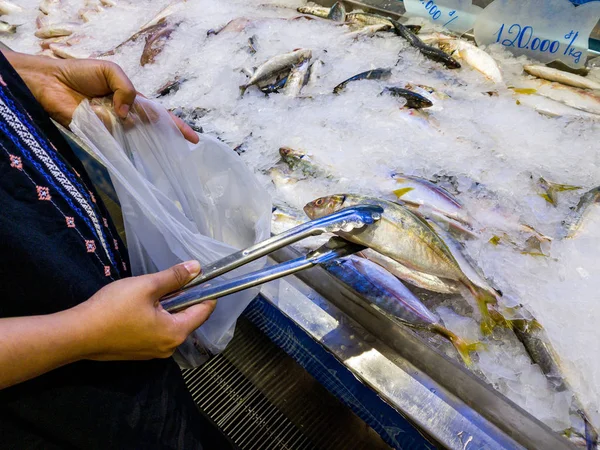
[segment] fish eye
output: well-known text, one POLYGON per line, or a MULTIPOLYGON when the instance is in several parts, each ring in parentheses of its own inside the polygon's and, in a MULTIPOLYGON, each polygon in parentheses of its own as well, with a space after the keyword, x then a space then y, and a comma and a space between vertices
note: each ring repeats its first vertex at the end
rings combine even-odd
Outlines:
POLYGON ((320 207, 321 206, 323 205, 324 201, 324 199, 322 198, 320 198, 315 201, 315 205, 320 207))

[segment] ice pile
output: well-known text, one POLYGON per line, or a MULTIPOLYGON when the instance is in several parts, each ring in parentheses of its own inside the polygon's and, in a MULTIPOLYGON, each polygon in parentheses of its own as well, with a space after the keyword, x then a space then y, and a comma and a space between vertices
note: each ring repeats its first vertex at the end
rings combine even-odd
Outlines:
MULTIPOLYGON (((600 184, 600 163, 597 143, 600 136, 600 122, 583 119, 546 117, 516 102, 507 86, 492 84, 468 66, 454 72, 424 58, 400 38, 390 33, 353 39, 344 27, 324 20, 284 20, 296 16, 297 1, 196 0, 174 15, 182 22, 154 64, 139 66, 143 40, 124 47, 110 59, 122 65, 140 91, 149 95, 177 76, 188 79, 179 90, 161 99, 166 107, 205 108, 208 112, 196 124, 234 147, 244 143, 243 159, 270 188, 275 200, 299 208, 320 195, 348 192, 381 196, 390 194, 390 176, 394 171, 446 181, 478 222, 488 227, 481 240, 468 242, 467 251, 504 295, 526 305, 543 325, 562 359, 563 367, 598 427, 600 423, 600 341, 597 325, 600 321, 600 264, 597 256, 600 249, 600 219, 586 224, 587 234, 568 242, 553 241, 548 258, 524 255, 507 246, 488 244, 488 239, 504 232, 512 236, 522 222, 550 236, 556 236, 562 221, 581 193, 600 184), (318 85, 303 91, 304 98, 291 98, 281 95, 266 96, 253 87, 241 99, 238 88, 246 79, 241 69, 254 67, 272 56, 298 48, 309 48, 325 64, 318 85), (278 150, 282 145, 304 150, 332 174, 329 178, 303 180, 276 188, 266 171, 280 160, 278 150), (450 97, 436 102, 426 115, 402 109, 398 99, 380 94, 383 87, 406 82, 428 85, 450 97), (366 81, 350 84, 339 96, 330 93, 334 86, 352 75, 374 68, 392 68, 392 77, 388 82, 366 81), (550 181, 581 186, 583 190, 561 193, 556 208, 540 197, 537 179, 541 176, 550 181), (243 31, 207 36, 207 30, 217 29, 238 16, 252 19, 243 31), (253 56, 248 50, 248 39, 253 37, 257 51, 253 56)), ((515 339, 489 341, 489 352, 479 354, 478 370, 500 391, 558 431, 569 427, 569 399, 563 394, 555 393, 515 339)), ((79 48, 84 52, 106 51, 128 38, 168 2, 118 0, 118 5, 101 13, 79 30, 86 37, 79 48)), ((14 49, 33 53, 40 49, 33 35, 38 0, 22 0, 28 10, 13 19, 25 22, 18 34, 6 41, 14 49)), ((512 57, 499 48, 489 48, 500 63, 507 85, 520 78, 526 59, 512 57)), ((446 304, 438 311, 452 330, 476 339, 474 321, 458 318, 446 304)), ((62 1, 65 22, 70 16, 75 0, 62 1)))

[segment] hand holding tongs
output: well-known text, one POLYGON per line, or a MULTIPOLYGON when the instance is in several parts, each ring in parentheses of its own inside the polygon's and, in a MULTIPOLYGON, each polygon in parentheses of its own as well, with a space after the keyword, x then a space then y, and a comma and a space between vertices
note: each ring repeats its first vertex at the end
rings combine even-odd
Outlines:
POLYGON ((343 209, 335 213, 300 225, 208 265, 204 268, 203 272, 186 285, 183 289, 165 297, 160 301, 166 311, 178 311, 204 301, 221 297, 271 281, 337 258, 349 255, 364 250, 364 246, 346 241, 337 237, 330 239, 326 244, 302 257, 234 278, 212 282, 207 282, 277 250, 311 236, 340 231, 348 232, 354 229, 370 225, 380 219, 383 209, 375 205, 359 205, 354 207, 343 209))

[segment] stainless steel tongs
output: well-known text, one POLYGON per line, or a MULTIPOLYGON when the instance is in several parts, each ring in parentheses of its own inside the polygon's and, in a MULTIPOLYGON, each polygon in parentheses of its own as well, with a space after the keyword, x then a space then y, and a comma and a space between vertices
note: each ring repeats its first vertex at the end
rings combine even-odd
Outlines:
POLYGON ((203 268, 203 273, 187 284, 184 288, 161 299, 162 306, 168 311, 178 311, 207 300, 218 298, 271 281, 290 274, 363 250, 365 247, 336 237, 332 238, 324 245, 302 257, 227 280, 209 281, 284 247, 311 236, 340 231, 349 232, 355 229, 371 225, 381 218, 382 208, 375 205, 358 205, 300 225, 208 265, 203 268))

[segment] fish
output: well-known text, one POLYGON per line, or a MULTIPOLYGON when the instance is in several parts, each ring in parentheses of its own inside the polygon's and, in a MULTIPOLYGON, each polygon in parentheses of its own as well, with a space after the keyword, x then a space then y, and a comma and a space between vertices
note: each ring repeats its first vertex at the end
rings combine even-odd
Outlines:
POLYGON ((393 275, 402 280, 422 289, 443 294, 457 294, 461 292, 456 283, 431 275, 413 270, 390 258, 371 249, 366 249, 356 254, 365 258, 381 266, 393 275))
POLYGON ((87 52, 83 53, 68 44, 58 43, 54 43, 49 45, 49 49, 58 57, 64 59, 86 59, 90 56, 87 52))
POLYGON ((388 80, 391 76, 391 69, 387 68, 380 68, 363 72, 353 76, 347 79, 338 85, 333 89, 333 93, 338 94, 345 88, 347 84, 353 81, 364 80, 388 80))
POLYGON ((578 190, 582 187, 576 186, 563 184, 559 184, 547 181, 543 177, 539 177, 538 181, 538 185, 544 192, 538 195, 545 199, 549 203, 556 207, 557 205, 557 194, 560 192, 578 190))
POLYGON ((38 8, 43 14, 48 15, 51 11, 53 7, 60 3, 60 0, 42 0, 39 5, 38 8))
POLYGON ((594 114, 600 115, 600 96, 594 91, 567 86, 563 84, 540 79, 534 79, 532 80, 526 80, 519 82, 517 86, 510 87, 515 93, 527 95, 537 94, 562 103, 573 108, 594 114))
POLYGON ((462 204, 451 194, 446 190, 430 181, 424 178, 400 173, 393 173, 392 177, 397 183, 398 189, 393 191, 394 195, 401 201, 418 209, 421 208, 425 210, 424 215, 428 216, 427 212, 431 211, 433 217, 440 218, 448 218, 462 223, 471 227, 472 220, 466 212, 462 204))
POLYGON ((524 65, 524 71, 531 75, 551 81, 559 82, 559 83, 579 88, 585 89, 600 90, 600 83, 579 75, 541 65, 524 65))
POLYGON ((5 0, 0 0, 0 15, 8 15, 14 13, 18 13, 24 10, 22 7, 15 4, 9 1, 5 0))
POLYGON ((307 58, 301 62, 293 67, 292 68, 287 78, 284 86, 282 91, 285 96, 295 97, 299 95, 303 87, 307 84, 309 78, 310 72, 309 74, 310 62, 307 58))
POLYGON ((41 51, 35 54, 39 56, 48 57, 54 59, 61 59, 52 52, 53 51, 49 49, 45 49, 41 51))
POLYGON ((288 77, 286 76, 282 77, 276 81, 267 85, 258 88, 262 91, 262 92, 266 94, 277 93, 282 89, 283 89, 285 85, 287 82, 288 77))
POLYGON ((177 76, 174 79, 167 82, 159 88, 157 89, 156 94, 157 98, 165 96, 171 93, 176 92, 180 89, 181 85, 187 81, 187 78, 184 78, 177 76))
POLYGON ((248 39, 248 52, 251 54, 255 54, 257 51, 256 45, 257 43, 257 37, 254 35, 249 38, 248 39))
MULTIPOLYGON (((307 204, 303 210, 312 220, 345 208, 361 204, 370 204, 381 206, 384 210, 381 220, 365 229, 350 233, 341 231, 337 233, 343 238, 368 247, 393 259, 414 270, 458 282, 465 286, 475 299, 477 308, 481 316, 481 328, 484 333, 489 334, 495 326, 487 307, 488 303, 497 304, 497 293, 478 280, 471 280, 461 267, 446 244, 430 224, 419 217, 403 206, 393 202, 365 196, 348 194, 338 194, 319 198, 307 204)), ((470 271, 475 271, 469 266, 470 271)))
POLYGON ((309 76, 307 86, 314 87, 317 83, 321 76, 323 67, 325 64, 321 59, 317 59, 310 65, 309 76))
POLYGON ((337 1, 331 8, 328 13, 327 19, 338 22, 345 22, 346 18, 346 10, 343 2, 337 1))
POLYGON ((267 172, 277 189, 284 189, 294 185, 300 180, 293 175, 292 172, 288 167, 284 166, 275 166, 270 169, 267 172))
MULTIPOLYGON (((301 212, 288 206, 279 204, 274 206, 272 209, 271 224, 271 234, 276 235, 307 222, 307 217, 301 212)), ((333 235, 329 233, 322 233, 324 234, 309 237, 293 245, 296 245, 294 246, 309 249, 315 249, 327 243, 333 235)))
POLYGON ((312 51, 309 49, 298 49, 291 52, 274 56, 259 66, 254 72, 248 81, 244 84, 240 86, 240 91, 243 96, 248 87, 266 81, 271 78, 284 71, 289 70, 295 65, 299 64, 303 61, 312 57, 312 51))
POLYGON ((143 66, 154 63, 155 59, 163 50, 168 40, 179 24, 173 24, 159 29, 155 32, 150 34, 146 37, 146 41, 140 60, 140 65, 143 66))
POLYGON ((50 24, 50 20, 47 15, 41 13, 37 16, 36 21, 36 29, 40 29, 46 27, 50 24))
POLYGON ((11 34, 15 34, 17 30, 22 24, 16 25, 0 20, 0 33, 11 34))
POLYGON ((83 8, 78 11, 78 15, 84 22, 88 22, 92 20, 94 15, 96 15, 103 11, 102 7, 98 6, 96 7, 91 7, 83 8))
POLYGON ((443 51, 437 48, 427 45, 418 37, 414 34, 405 26, 399 23, 398 21, 390 19, 394 27, 395 33, 405 39, 422 54, 427 58, 443 64, 450 69, 456 69, 461 68, 460 63, 443 51))
POLYGON ((464 40, 449 35, 445 35, 441 33, 434 33, 427 36, 419 36, 425 43, 435 43, 439 46, 441 50, 464 61, 470 66, 481 73, 487 78, 495 83, 499 83, 503 82, 503 76, 497 63, 492 56, 475 45, 464 40))
POLYGON ((443 326, 440 319, 433 313, 399 280, 380 266, 366 259, 350 256, 350 257, 324 264, 323 268, 330 273, 368 301, 403 324, 416 329, 423 329, 439 335, 450 341, 468 367, 472 366, 470 353, 478 350, 482 347, 477 343, 468 343, 443 326))
POLYGON ((37 38, 44 39, 65 36, 69 36, 73 34, 76 29, 80 26, 78 23, 61 23, 59 24, 49 25, 45 27, 38 29, 34 34, 37 38))
POLYGON ((451 97, 445 93, 435 89, 433 87, 421 84, 406 83, 404 87, 412 91, 420 94, 426 97, 429 96, 442 100, 447 99, 451 97))
POLYGON ((361 27, 367 26, 378 25, 388 25, 391 29, 393 26, 391 20, 381 15, 363 12, 352 12, 347 14, 346 18, 346 22, 352 24, 356 24, 361 27))
POLYGON ((550 342, 544 329, 535 319, 529 320, 518 319, 512 321, 513 325, 513 331, 522 344, 534 363, 538 365, 556 391, 561 392, 567 390, 573 394, 573 404, 578 414, 585 424, 584 436, 588 448, 597 448, 598 438, 598 433, 591 424, 588 418, 589 416, 575 392, 570 385, 567 378, 561 368, 560 358, 550 342))
POLYGON ((317 6, 308 5, 306 6, 297 7, 297 11, 302 14, 306 14, 311 15, 318 17, 325 18, 329 18, 330 8, 323 7, 317 6))
POLYGON ((122 47, 126 45, 131 42, 136 42, 140 38, 144 36, 153 34, 157 33, 161 30, 169 26, 169 23, 166 18, 162 18, 156 23, 150 26, 141 29, 135 33, 130 37, 112 49, 107 51, 95 54, 94 56, 101 57, 109 56, 113 55, 122 47))
POLYGON ((388 25, 383 23, 381 24, 367 25, 362 27, 357 30, 350 33, 348 35, 356 39, 362 36, 372 36, 381 31, 386 31, 390 29, 392 25, 388 25))
POLYGON ((596 205, 600 204, 600 187, 596 187, 583 194, 575 208, 571 211, 567 217, 562 223, 561 238, 566 239, 570 239, 576 237, 581 229, 586 218, 590 212, 596 205))
POLYGON ((590 120, 600 120, 600 115, 586 112, 566 105, 560 102, 534 93, 528 94, 520 94, 515 91, 514 96, 517 105, 523 105, 532 108, 540 114, 551 118, 562 117, 584 118, 590 120))
POLYGON ((117 3, 113 0, 100 0, 100 2, 103 6, 108 7, 112 7, 117 6, 117 3))
POLYGON ((147 22, 141 27, 139 31, 145 30, 157 24, 173 14, 179 10, 184 4, 188 0, 175 0, 157 13, 151 20, 147 22))
POLYGON ((395 97, 400 97, 406 100, 405 106, 409 108, 419 109, 433 106, 433 104, 430 100, 423 96, 411 90, 406 89, 398 87, 386 87, 381 94, 388 94, 395 97))
POLYGON ((327 171, 323 169, 313 161, 312 156, 302 151, 296 150, 289 147, 281 147, 279 150, 280 155, 284 163, 293 171, 300 171, 305 176, 315 178, 329 178, 332 176, 327 171))

